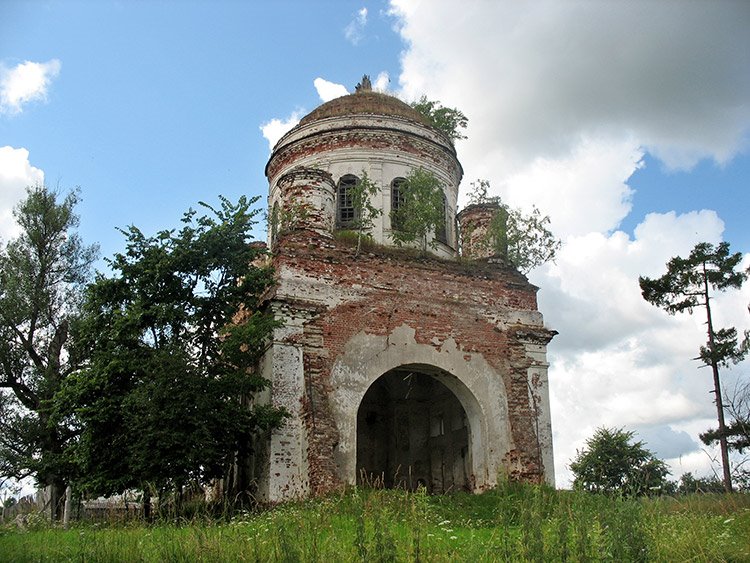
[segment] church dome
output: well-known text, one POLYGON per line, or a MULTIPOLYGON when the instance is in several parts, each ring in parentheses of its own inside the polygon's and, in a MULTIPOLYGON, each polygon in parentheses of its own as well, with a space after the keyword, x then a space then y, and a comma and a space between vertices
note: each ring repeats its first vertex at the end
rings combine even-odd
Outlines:
POLYGON ((395 97, 374 91, 361 90, 355 93, 336 98, 321 105, 300 120, 299 125, 303 126, 325 118, 359 115, 374 115, 400 117, 425 125, 430 125, 426 119, 417 111, 409 105, 395 97))
MULTIPOLYGON (((393 244, 392 233, 397 229, 392 222, 391 213, 402 202, 399 187, 414 170, 422 169, 434 176, 443 190, 445 225, 433 235, 439 243, 437 255, 450 258, 457 253, 458 242, 455 220, 458 188, 463 172, 451 139, 408 104, 390 95, 372 91, 366 76, 355 92, 326 102, 301 119, 299 123, 281 137, 273 148, 265 170, 269 185, 268 209, 271 217, 290 217, 302 209, 306 228, 329 234, 336 230, 351 228, 356 219, 349 191, 364 175, 377 186, 377 193, 370 202, 382 212, 374 221, 368 235, 379 244, 393 244)), ((277 228, 269 228, 269 242, 274 243, 277 228)))

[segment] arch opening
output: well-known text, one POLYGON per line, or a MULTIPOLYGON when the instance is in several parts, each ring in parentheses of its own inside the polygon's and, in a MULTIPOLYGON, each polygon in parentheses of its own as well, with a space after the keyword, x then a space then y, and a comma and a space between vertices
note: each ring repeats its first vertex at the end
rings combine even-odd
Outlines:
POLYGON ((358 484, 375 483, 390 488, 417 489, 421 484, 431 493, 441 493, 459 490, 470 490, 472 482, 471 443, 471 430, 466 411, 457 397, 440 379, 453 376, 441 371, 424 369, 428 366, 403 366, 387 372, 372 383, 362 399, 357 414, 357 480, 358 484))
POLYGON ((403 221, 397 213, 398 209, 403 205, 404 201, 403 187, 406 181, 406 179, 402 177, 396 177, 391 183, 391 213, 390 211, 391 227, 392 230, 401 230, 403 227, 403 221))
POLYGON ((345 174, 339 181, 337 191, 337 228, 348 228, 352 226, 357 218, 357 215, 352 194, 352 190, 359 183, 359 178, 351 174, 345 174))

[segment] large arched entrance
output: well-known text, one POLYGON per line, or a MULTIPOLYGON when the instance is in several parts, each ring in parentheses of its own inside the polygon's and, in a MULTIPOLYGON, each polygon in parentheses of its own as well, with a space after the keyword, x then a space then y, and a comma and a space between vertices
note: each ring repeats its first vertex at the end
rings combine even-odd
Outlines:
POLYGON ((432 493, 471 489, 471 433, 466 412, 456 396, 440 379, 453 376, 434 368, 413 365, 400 367, 389 371, 373 382, 362 399, 357 414, 357 482, 377 482, 387 487, 416 488, 423 484, 432 493))

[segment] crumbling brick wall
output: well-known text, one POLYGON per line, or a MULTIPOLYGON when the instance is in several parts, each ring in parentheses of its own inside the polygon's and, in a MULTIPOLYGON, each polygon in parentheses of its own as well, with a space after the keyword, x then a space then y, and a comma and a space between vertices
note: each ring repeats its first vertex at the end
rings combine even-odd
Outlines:
POLYGON ((538 436, 537 420, 540 402, 534 399, 536 382, 528 377, 535 361, 527 352, 529 343, 547 343, 554 334, 543 327, 513 322, 514 316, 537 312, 536 288, 515 270, 481 261, 465 263, 424 257, 405 250, 377 248, 354 259, 352 247, 312 231, 296 231, 282 238, 276 249, 275 265, 279 274, 279 284, 274 298, 289 307, 312 311, 297 342, 303 353, 305 388, 301 399, 307 438, 307 460, 311 492, 318 494, 343 485, 333 454, 340 440, 339 426, 330 403, 332 367, 352 337, 362 332, 376 336, 387 336, 395 327, 406 325, 414 329, 417 343, 438 347, 450 337, 468 358, 474 354, 481 355, 493 368, 506 389, 512 448, 506 455, 506 471, 511 478, 539 482, 545 475, 538 436))
POLYGON ((546 345, 555 333, 545 329, 536 303, 536 288, 494 253, 498 245, 487 245, 490 223, 497 206, 470 206, 460 216, 465 256, 458 260, 456 207, 463 171, 452 142, 405 102, 360 87, 357 93, 325 103, 305 117, 278 141, 265 168, 269 184, 270 240, 278 282, 268 304, 286 324, 276 331, 261 370, 273 383, 267 400, 293 413, 286 427, 272 434, 264 458, 266 479, 260 490, 270 501, 329 490, 356 480, 357 411, 366 393, 382 376, 407 365, 436 371, 424 374, 441 381, 463 407, 469 427, 471 485, 475 490, 495 484, 499 471, 514 479, 553 482, 551 431, 547 382, 546 345), (444 190, 447 241, 435 241, 434 257, 426 257, 409 250, 392 248, 391 191, 394 180, 404 178, 419 167, 434 175, 444 190), (354 259, 352 248, 333 235, 341 178, 365 174, 379 189, 370 202, 382 211, 368 233, 377 244, 354 259))

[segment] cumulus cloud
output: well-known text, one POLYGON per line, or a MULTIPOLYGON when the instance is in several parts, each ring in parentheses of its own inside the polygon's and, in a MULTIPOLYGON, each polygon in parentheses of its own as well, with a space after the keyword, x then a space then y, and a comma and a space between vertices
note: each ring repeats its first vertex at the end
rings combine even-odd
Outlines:
POLYGON ((290 116, 284 119, 274 118, 267 122, 260 125, 260 129, 264 138, 269 142, 269 150, 273 150, 273 147, 284 134, 295 126, 300 120, 303 115, 303 112, 299 110, 295 110, 290 116))
POLYGON ((316 77, 313 82, 315 88, 322 102, 326 102, 331 100, 348 94, 349 93, 344 85, 339 84, 328 81, 320 77, 316 77))
POLYGON ((388 89, 390 81, 390 77, 388 73, 384 71, 380 72, 373 83, 373 90, 380 92, 386 92, 388 89))
POLYGON ((0 66, 0 113, 15 114, 22 112, 24 104, 34 101, 45 101, 51 81, 58 75, 61 67, 61 62, 55 58, 45 63, 41 63, 26 61, 11 68, 0 66))
MULTIPOLYGON (((539 305, 545 316, 545 322, 560 333, 549 347, 551 396, 558 482, 563 485, 569 482, 568 462, 598 426, 649 429, 649 438, 660 432, 665 438, 698 426, 691 443, 681 436, 670 449, 660 442, 657 453, 667 458, 676 458, 700 450, 696 435, 708 427, 715 408, 708 393, 712 386, 710 375, 692 359, 706 339, 703 312, 671 316, 641 299, 638 275, 654 277, 664 273, 667 261, 674 255, 686 255, 698 241, 719 242, 724 224, 712 210, 678 214, 649 214, 636 229, 634 239, 619 231, 610 234, 594 233, 568 237, 556 262, 532 273, 532 282, 540 286, 539 305)), ((718 295, 715 301, 716 310, 725 312, 719 325, 750 329, 750 321, 741 304, 750 302, 750 287, 741 291, 718 295)), ((695 457, 703 462, 702 473, 706 473, 709 457, 695 457)), ((731 382, 733 375, 728 372, 726 381, 731 382)))
POLYGON ((0 239, 5 240, 18 235, 18 229, 12 217, 12 209, 24 196, 26 187, 44 183, 44 175, 43 171, 31 165, 29 159, 29 151, 24 148, 16 148, 9 146, 2 146, 0 150, 0 239))
MULTIPOLYGON (((302 117, 307 113, 302 109, 296 109, 292 114, 285 118, 273 118, 259 126, 260 131, 269 144, 269 149, 272 151, 274 146, 283 135, 297 125, 302 117)), ((314 79, 313 84, 322 102, 326 102, 349 93, 344 86, 319 77, 314 79)))
POLYGON ((400 83, 410 98, 425 93, 461 107, 470 117, 468 135, 474 145, 502 148, 502 159, 511 165, 515 159, 541 156, 556 157, 575 148, 581 135, 607 138, 629 132, 645 147, 673 167, 688 167, 706 155, 723 163, 737 152, 750 123, 750 64, 746 54, 750 49, 750 34, 745 33, 750 19, 750 7, 744 2, 724 2, 719 9, 712 3, 668 1, 656 3, 643 0, 624 3, 556 2, 463 2, 459 19, 452 1, 418 3, 411 0, 392 0, 392 12, 399 18, 401 34, 410 46, 404 55, 400 83))
MULTIPOLYGON (((570 482, 568 463, 598 426, 637 428, 674 470, 707 473, 710 460, 697 440, 697 434, 710 426, 716 411, 708 392, 713 383, 692 359, 706 336, 701 314, 670 316, 642 300, 637 276, 661 276, 670 257, 687 254, 698 241, 720 242, 724 225, 713 210, 646 215, 631 236, 616 229, 630 212, 633 193, 628 183, 648 152, 669 168, 689 168, 705 157, 724 164, 742 150, 750 132, 750 34, 746 33, 750 12, 746 2, 710 3, 636 0, 627 3, 470 1, 462 3, 459 18, 453 1, 391 0, 391 12, 406 46, 398 82, 401 96, 411 100, 425 94, 449 107, 459 107, 469 118, 468 139, 457 144, 467 183, 478 178, 491 180, 493 192, 511 205, 529 209, 533 204, 552 217, 552 227, 564 244, 556 262, 532 273, 531 282, 540 287, 539 304, 547 325, 560 332, 548 348, 557 482, 564 486, 570 482)), ((723 326, 749 327, 750 283, 741 291, 716 297, 715 305, 723 326)))
POLYGON ((663 426, 659 425, 655 426, 647 425, 648 426, 635 427, 636 435, 636 439, 643 441, 645 447, 651 451, 661 459, 678 459, 685 455, 689 455, 700 450, 700 445, 696 439, 683 430, 676 430, 668 426, 663 426))
POLYGON ((537 157, 507 176, 502 187, 506 198, 517 206, 528 209, 534 204, 552 218, 554 232, 562 237, 590 232, 605 232, 616 228, 620 222, 630 211, 632 191, 625 181, 640 167, 643 151, 631 139, 620 141, 583 141, 571 149, 571 153, 557 159, 537 157))
POLYGON ((363 7, 356 12, 353 20, 348 24, 344 30, 345 38, 354 45, 358 45, 364 36, 364 32, 367 22, 368 11, 366 7, 363 7))

